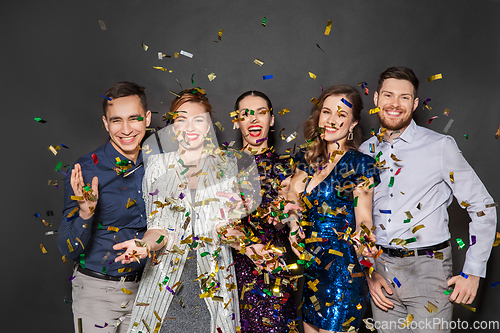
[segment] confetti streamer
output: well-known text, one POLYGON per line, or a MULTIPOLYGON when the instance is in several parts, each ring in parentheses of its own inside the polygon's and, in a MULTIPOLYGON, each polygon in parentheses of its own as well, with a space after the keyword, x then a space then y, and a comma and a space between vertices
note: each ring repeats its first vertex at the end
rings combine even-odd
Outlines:
POLYGON ((414 234, 419 230, 423 228, 425 228, 425 226, 423 225, 419 225, 415 226, 412 230, 413 235, 414 234))
POLYGON ((447 133, 451 126, 454 121, 453 119, 450 119, 445 127, 443 131, 445 133, 447 133))
POLYGON ((432 117, 428 120, 428 124, 432 124, 430 123, 435 119, 440 118, 438 116, 434 116, 432 117))
POLYGON ((428 82, 431 82, 435 80, 442 79, 442 74, 440 73, 438 74, 436 74, 432 76, 427 79, 428 82))
POLYGON ((348 101, 346 99, 342 98, 341 101, 342 102, 347 106, 350 108, 352 108, 352 104, 348 101))
POLYGON ((460 303, 461 305, 473 312, 476 312, 476 308, 474 307, 472 307, 463 303, 460 303))
POLYGON ((318 45, 320 44, 316 44, 316 45, 322 52, 326 52, 318 45))
POLYGON ((216 77, 215 73, 210 73, 208 76, 209 81, 213 81, 216 77))
POLYGON ((265 27, 267 23, 267 19, 265 16, 262 20, 261 24, 263 24, 261 25, 265 27))
POLYGON ((309 72, 309 76, 313 79, 315 80, 317 76, 313 73, 311 72, 309 72))
POLYGON ((261 66, 265 63, 264 62, 256 58, 254 61, 254 63, 260 66, 261 66))
POLYGON ((281 114, 281 116, 283 115, 290 112, 291 111, 287 108, 284 109, 278 112, 280 116, 281 114))
POLYGON ((329 20, 328 19, 327 24, 324 34, 327 35, 329 35, 331 31, 332 23, 332 22, 333 21, 329 20))
POLYGON ((183 55, 190 58, 193 58, 193 54, 183 50, 181 50, 180 53, 180 55, 183 55))
POLYGON ((40 123, 46 123, 47 121, 39 117, 35 117, 34 120, 40 123))
POLYGON ((196 74, 192 74, 191 78, 191 82, 193 86, 196 86, 194 79, 194 75, 196 74))
POLYGON ((263 80, 273 79, 273 75, 265 75, 264 77, 263 75, 263 80))
POLYGON ((98 20, 99 25, 102 31, 105 31, 107 29, 105 24, 103 20, 98 20))
POLYGON ((317 99, 313 97, 310 101, 315 104, 319 106, 320 103, 318 99, 317 101, 317 99))

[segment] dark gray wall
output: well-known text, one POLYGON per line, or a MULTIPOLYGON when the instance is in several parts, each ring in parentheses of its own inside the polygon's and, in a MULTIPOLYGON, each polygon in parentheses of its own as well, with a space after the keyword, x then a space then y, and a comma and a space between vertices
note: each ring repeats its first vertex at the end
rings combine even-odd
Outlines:
MULTIPOLYGON (((418 123, 441 133, 449 119, 455 119, 449 131, 494 198, 500 198, 498 166, 500 141, 493 137, 499 125, 499 30, 497 21, 500 10, 499 1, 407 1, 403 0, 275 1, 53 1, 14 1, 0 6, 0 25, 2 33, 0 109, 2 113, 2 135, 4 162, 2 166, 3 259, 2 286, 5 326, 23 332, 69 332, 72 328, 70 277, 72 264, 62 264, 55 237, 43 234, 59 227, 62 207, 62 189, 46 185, 50 178, 62 182, 63 174, 53 171, 57 163, 70 164, 80 156, 103 144, 108 137, 101 125, 100 94, 117 81, 130 80, 145 86, 153 116, 153 126, 159 126, 172 98, 168 90, 179 91, 178 80, 184 88, 190 87, 192 73, 197 86, 205 87, 216 112, 215 117, 227 130, 220 135, 220 142, 238 139, 228 115, 237 96, 248 89, 262 90, 271 97, 276 111, 287 107, 292 111, 284 116, 276 115, 276 145, 278 152, 304 141, 300 138, 286 145, 277 134, 284 127, 289 135, 306 119, 311 106, 310 99, 320 94, 320 87, 338 83, 368 82, 370 95, 364 97, 363 129, 368 137, 370 127, 378 127, 376 117, 368 114, 379 73, 392 65, 404 65, 414 69, 421 80, 421 101, 431 97, 431 110, 419 108, 415 116, 418 123), (158 60, 157 51, 171 56, 181 50, 191 52, 195 56, 158 60), (66 144, 55 157, 48 149, 48 145, 66 144), (427 77, 442 72, 443 80, 427 83, 427 77), (33 214, 38 212, 53 226, 46 227, 33 214), (333 20, 331 35, 324 36, 327 20, 333 20), (261 68, 253 63, 255 57, 265 62, 261 68), (153 66, 165 67, 173 73, 154 70, 153 66), (218 77, 210 82, 206 76, 213 71, 218 77), (35 115, 48 121, 44 124, 34 122, 35 115), (107 31, 100 30, 98 19, 105 22, 107 31), (215 44, 219 30, 223 28, 222 40, 215 44), (440 116, 429 125, 426 120, 435 115, 440 116), (263 81, 262 76, 271 74, 275 79, 263 81), (266 28, 260 24, 264 16, 268 18, 266 28), (317 80, 310 79, 308 71, 317 74, 317 80), (48 253, 42 254, 39 243, 44 245, 48 253), (449 117, 442 114, 445 108, 451 110, 449 117), (141 46, 142 41, 150 48, 145 52, 141 46), (54 216, 45 216, 52 209, 54 216)), ((455 317, 464 320, 498 320, 500 285, 492 290, 491 283, 500 281, 499 248, 495 248, 490 259, 487 278, 482 280, 476 302, 477 314, 455 305, 455 317)), ((468 215, 455 204, 450 209, 453 238, 468 239, 468 215)), ((455 272, 460 271, 465 251, 455 250, 455 272)))

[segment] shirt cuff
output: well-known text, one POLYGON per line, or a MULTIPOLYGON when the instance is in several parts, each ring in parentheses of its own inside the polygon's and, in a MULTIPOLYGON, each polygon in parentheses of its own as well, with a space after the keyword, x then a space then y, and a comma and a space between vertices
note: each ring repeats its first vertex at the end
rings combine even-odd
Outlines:
POLYGON ((466 260, 463 267, 462 272, 468 275, 472 275, 477 276, 484 278, 486 275, 486 263, 484 262, 473 262, 469 260, 468 261, 466 260))

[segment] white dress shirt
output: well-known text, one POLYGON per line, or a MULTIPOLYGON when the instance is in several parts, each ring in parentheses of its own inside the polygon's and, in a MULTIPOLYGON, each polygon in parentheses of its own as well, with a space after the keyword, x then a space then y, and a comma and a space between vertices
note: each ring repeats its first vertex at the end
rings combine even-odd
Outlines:
MULTIPOLYGON (((471 240, 475 235, 476 243, 467 249, 466 258, 462 271, 466 274, 484 277, 486 273, 486 266, 496 234, 497 215, 493 200, 474 171, 464 158, 452 137, 440 134, 418 125, 412 120, 410 124, 399 137, 394 139, 392 144, 384 139, 380 143, 375 136, 364 142, 360 147, 360 151, 377 159, 381 163, 386 163, 380 173, 381 183, 374 189, 373 222, 376 227, 377 244, 387 247, 401 248, 402 244, 396 245, 397 239, 410 240, 404 247, 411 249, 433 246, 451 238, 448 226, 449 219, 447 208, 452 202, 454 194, 462 208, 466 207, 471 220, 469 226, 470 240, 463 239, 466 246, 472 244, 471 240), (425 227, 416 230, 420 224, 425 227), (416 241, 410 242, 414 236, 416 241)), ((458 244, 453 240, 452 245, 458 244)))

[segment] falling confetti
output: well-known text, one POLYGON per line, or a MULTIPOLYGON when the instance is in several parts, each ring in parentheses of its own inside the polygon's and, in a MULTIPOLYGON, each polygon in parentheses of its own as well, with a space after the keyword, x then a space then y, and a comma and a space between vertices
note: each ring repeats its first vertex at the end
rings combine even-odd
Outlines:
POLYGON ((442 74, 440 73, 438 74, 436 74, 428 78, 427 81, 430 82, 435 80, 442 79, 442 74))
POLYGON ((328 19, 327 24, 324 34, 327 35, 329 35, 331 31, 332 23, 332 22, 333 21, 329 20, 328 19))

